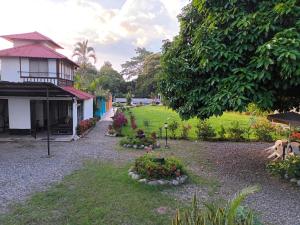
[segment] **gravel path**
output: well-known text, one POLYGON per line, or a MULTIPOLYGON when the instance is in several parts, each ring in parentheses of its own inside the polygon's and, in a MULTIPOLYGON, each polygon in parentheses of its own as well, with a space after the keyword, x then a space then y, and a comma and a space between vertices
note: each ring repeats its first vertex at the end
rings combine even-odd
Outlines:
POLYGON ((114 149, 118 139, 104 136, 107 127, 110 122, 106 121, 100 121, 97 125, 88 135, 75 142, 55 142, 51 143, 51 153, 54 157, 46 158, 47 150, 46 142, 26 142, 4 143, 0 143, 0 212, 5 212, 8 208, 8 204, 21 201, 27 198, 33 192, 45 190, 51 184, 60 180, 66 175, 79 168, 85 159, 120 160, 125 161, 134 157, 129 153, 121 153, 114 149))
MULTIPOLYGON (((260 186, 261 190, 248 198, 246 202, 250 207, 254 209, 260 214, 262 219, 266 224, 287 225, 300 225, 300 188, 278 178, 270 176, 266 171, 265 166, 267 162, 267 155, 263 150, 271 145, 267 143, 245 143, 223 142, 201 142, 198 147, 205 152, 200 155, 212 163, 214 168, 211 176, 217 177, 221 185, 219 193, 223 198, 227 199, 232 198, 235 193, 245 187, 256 184, 260 186)), ((206 171, 201 168, 193 168, 198 173, 204 176, 208 174, 206 171)), ((199 196, 203 195, 203 190, 200 190, 199 196)), ((192 189, 190 193, 194 193, 192 189)))

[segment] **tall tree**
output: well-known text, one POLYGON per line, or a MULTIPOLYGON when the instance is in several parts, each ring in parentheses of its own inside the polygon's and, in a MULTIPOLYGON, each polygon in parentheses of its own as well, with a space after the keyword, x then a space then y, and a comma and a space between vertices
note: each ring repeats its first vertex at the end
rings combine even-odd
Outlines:
POLYGON ((88 46, 88 40, 84 41, 75 43, 75 47, 73 51, 73 56, 71 57, 77 57, 77 60, 79 64, 82 68, 86 68, 90 64, 90 59, 93 59, 93 63, 97 62, 96 61, 96 56, 94 48, 90 46, 88 46))
POLYGON ((135 96, 142 97, 150 97, 153 95, 157 94, 158 90, 158 76, 161 70, 160 61, 160 53, 156 53, 149 55, 145 58, 143 63, 142 72, 138 77, 136 81, 136 83, 135 96))
POLYGON ((106 61, 102 67, 101 67, 99 72, 99 76, 97 79, 98 84, 102 86, 102 88, 103 88, 110 91, 113 95, 114 96, 121 96, 125 95, 126 92, 127 94, 127 90, 125 86, 125 81, 121 74, 113 68, 111 63, 107 61, 106 61))
POLYGON ((300 96, 300 2, 296 0, 245 0, 241 1, 233 0, 224 1, 220 0, 211 1, 201 0, 195 0, 185 7, 179 17, 180 25, 180 34, 171 42, 165 42, 163 48, 162 63, 163 73, 160 84, 162 93, 168 100, 170 107, 178 111, 183 118, 189 118, 195 116, 202 118, 206 118, 212 115, 220 115, 226 110, 242 111, 251 102, 256 103, 260 108, 269 109, 289 110, 294 107, 299 108, 300 96))
POLYGON ((135 49, 136 54, 137 55, 133 57, 128 61, 121 65, 122 68, 121 75, 127 80, 135 79, 142 73, 143 63, 146 57, 153 53, 149 51, 144 48, 137 47, 139 48, 135 49))

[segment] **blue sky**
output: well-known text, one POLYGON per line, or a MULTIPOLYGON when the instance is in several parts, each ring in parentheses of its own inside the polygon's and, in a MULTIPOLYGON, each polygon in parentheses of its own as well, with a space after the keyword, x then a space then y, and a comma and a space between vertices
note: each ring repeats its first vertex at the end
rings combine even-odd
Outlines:
MULTIPOLYGON (((0 35, 37 31, 51 38, 60 44, 65 48, 62 53, 70 57, 75 43, 82 40, 89 39, 90 45, 95 48, 98 60, 96 65, 98 68, 102 65, 104 61, 111 61, 113 65, 116 69, 120 70, 120 64, 124 62, 134 55, 134 49, 137 47, 145 47, 150 50, 155 52, 160 50, 162 40, 171 38, 178 33, 179 28, 176 16, 179 14, 182 7, 188 4, 189 0, 28 0, 24 1, 14 0, 0 0, 1 4, 0 23, 0 35)), ((0 49, 10 47, 6 41, 0 40, 0 49)))

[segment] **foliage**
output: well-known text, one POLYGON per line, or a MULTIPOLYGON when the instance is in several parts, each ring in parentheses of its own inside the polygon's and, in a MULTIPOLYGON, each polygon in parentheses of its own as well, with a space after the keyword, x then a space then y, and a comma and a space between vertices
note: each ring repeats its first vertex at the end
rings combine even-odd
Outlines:
POLYGON ((295 140, 299 141, 300 139, 300 133, 299 132, 295 132, 291 134, 291 139, 294 140, 295 140))
POLYGON ((201 140, 209 140, 214 137, 216 136, 215 132, 213 128, 207 120, 199 120, 198 124, 196 126, 196 134, 198 139, 201 140))
POLYGON ((175 120, 173 120, 168 126, 168 128, 170 132, 171 138, 176 139, 176 132, 179 126, 179 123, 175 120))
POLYGON ((273 139, 272 135, 275 131, 275 127, 273 126, 271 122, 270 122, 266 119, 258 119, 254 125, 253 124, 253 129, 254 133, 258 139, 258 140, 265 141, 272 141, 273 139))
POLYGON ((150 97, 153 99, 155 98, 158 92, 157 88, 158 84, 158 76, 161 70, 160 61, 160 53, 156 53, 146 56, 143 62, 143 65, 141 73, 137 78, 136 80, 136 84, 134 92, 136 97, 150 97))
POLYGON ((86 131, 92 127, 94 127, 96 124, 98 119, 96 118, 91 118, 89 119, 80 121, 76 129, 77 131, 77 135, 81 135, 86 131))
POLYGON ((144 128, 145 126, 146 131, 149 131, 150 121, 148 120, 144 120, 143 122, 144 128))
POLYGON ((90 63, 90 58, 94 60, 94 64, 96 62, 96 58, 95 51, 93 47, 88 46, 88 40, 84 40, 86 41, 78 42, 77 42, 73 51, 73 56, 71 57, 77 57, 77 61, 81 68, 86 68, 90 63))
POLYGON ((254 103, 249 103, 247 107, 246 108, 246 112, 253 116, 265 116, 269 113, 266 111, 264 111, 260 108, 254 103))
POLYGON ((126 96, 126 103, 129 107, 131 105, 132 101, 132 96, 131 92, 128 92, 126 96))
POLYGON ((180 27, 179 35, 171 41, 165 41, 163 46, 161 64, 162 62, 162 73, 160 83, 161 92, 168 101, 169 106, 176 111, 185 119, 193 117, 208 118, 213 115, 220 115, 226 111, 244 111, 249 103, 255 103, 260 109, 281 110, 287 110, 299 107, 300 98, 299 94, 300 80, 300 3, 296 0, 289 0, 277 1, 273 0, 217 1, 195 0, 186 6, 179 17, 180 27))
POLYGON ((113 118, 113 127, 120 135, 121 129, 122 127, 126 125, 127 125, 128 122, 126 116, 125 118, 125 114, 122 112, 117 111, 113 118))
POLYGON ((192 127, 190 126, 192 125, 186 124, 182 124, 182 126, 181 139, 187 140, 189 135, 189 133, 192 127))
POLYGON ((130 116, 131 128, 134 130, 137 128, 135 116, 131 113, 130 112, 130 116))
POLYGON ((133 78, 137 78, 142 72, 143 67, 143 63, 146 57, 153 53, 148 51, 144 48, 137 47, 139 48, 135 49, 136 55, 129 60, 131 61, 126 61, 125 63, 121 65, 122 69, 121 73, 123 77, 124 77, 128 80, 129 80, 133 78))
POLYGON ((226 138, 226 131, 223 125, 224 124, 222 124, 219 131, 218 132, 219 137, 222 141, 223 140, 226 138))
POLYGON ((213 203, 211 204, 205 204, 204 209, 201 209, 198 205, 196 197, 194 196, 191 207, 183 214, 178 210, 172 222, 172 225, 226 225, 262 225, 251 210, 246 210, 240 206, 241 204, 249 194, 255 193, 258 189, 255 185, 254 187, 249 187, 244 189, 235 196, 235 198, 228 202, 225 207, 221 207, 213 203))
POLYGON ((298 156, 291 156, 287 158, 287 159, 279 161, 274 161, 267 164, 267 169, 271 174, 275 175, 279 175, 283 178, 286 174, 289 178, 300 178, 300 157, 298 156))
MULTIPOLYGON (((119 144, 122 146, 126 145, 130 145, 130 147, 133 147, 135 145, 138 147, 144 146, 148 146, 152 145, 154 149, 156 142, 156 140, 151 137, 145 137, 145 136, 141 138, 135 137, 125 137, 120 140, 119 144)), ((142 149, 144 149, 143 147, 142 149)))
POLYGON ((170 179, 185 174, 185 171, 182 162, 178 159, 174 157, 162 158, 156 156, 156 155, 148 153, 140 157, 135 160, 134 169, 136 172, 144 178, 151 179, 170 179))
POLYGON ((242 140, 244 140, 245 129, 241 127, 238 121, 233 121, 235 122, 232 122, 230 127, 227 129, 228 131, 229 138, 237 141, 242 140))

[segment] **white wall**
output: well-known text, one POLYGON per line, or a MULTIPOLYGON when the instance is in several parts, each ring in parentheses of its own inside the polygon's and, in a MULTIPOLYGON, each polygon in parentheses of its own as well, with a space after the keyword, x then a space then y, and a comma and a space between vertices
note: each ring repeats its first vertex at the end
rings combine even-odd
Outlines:
POLYGON ((2 58, 1 61, 1 79, 2 81, 19 82, 20 80, 20 76, 18 72, 16 72, 20 70, 19 59, 20 58, 15 58, 12 57, 8 58, 2 58))
POLYGON ((30 105, 30 100, 28 99, 21 98, 15 97, 11 97, 9 98, 8 99, 8 103, 9 123, 9 128, 12 129, 30 129, 31 127, 30 105))
POLYGON ((83 117, 84 121, 86 119, 92 118, 93 116, 93 98, 86 100, 83 101, 83 117))

